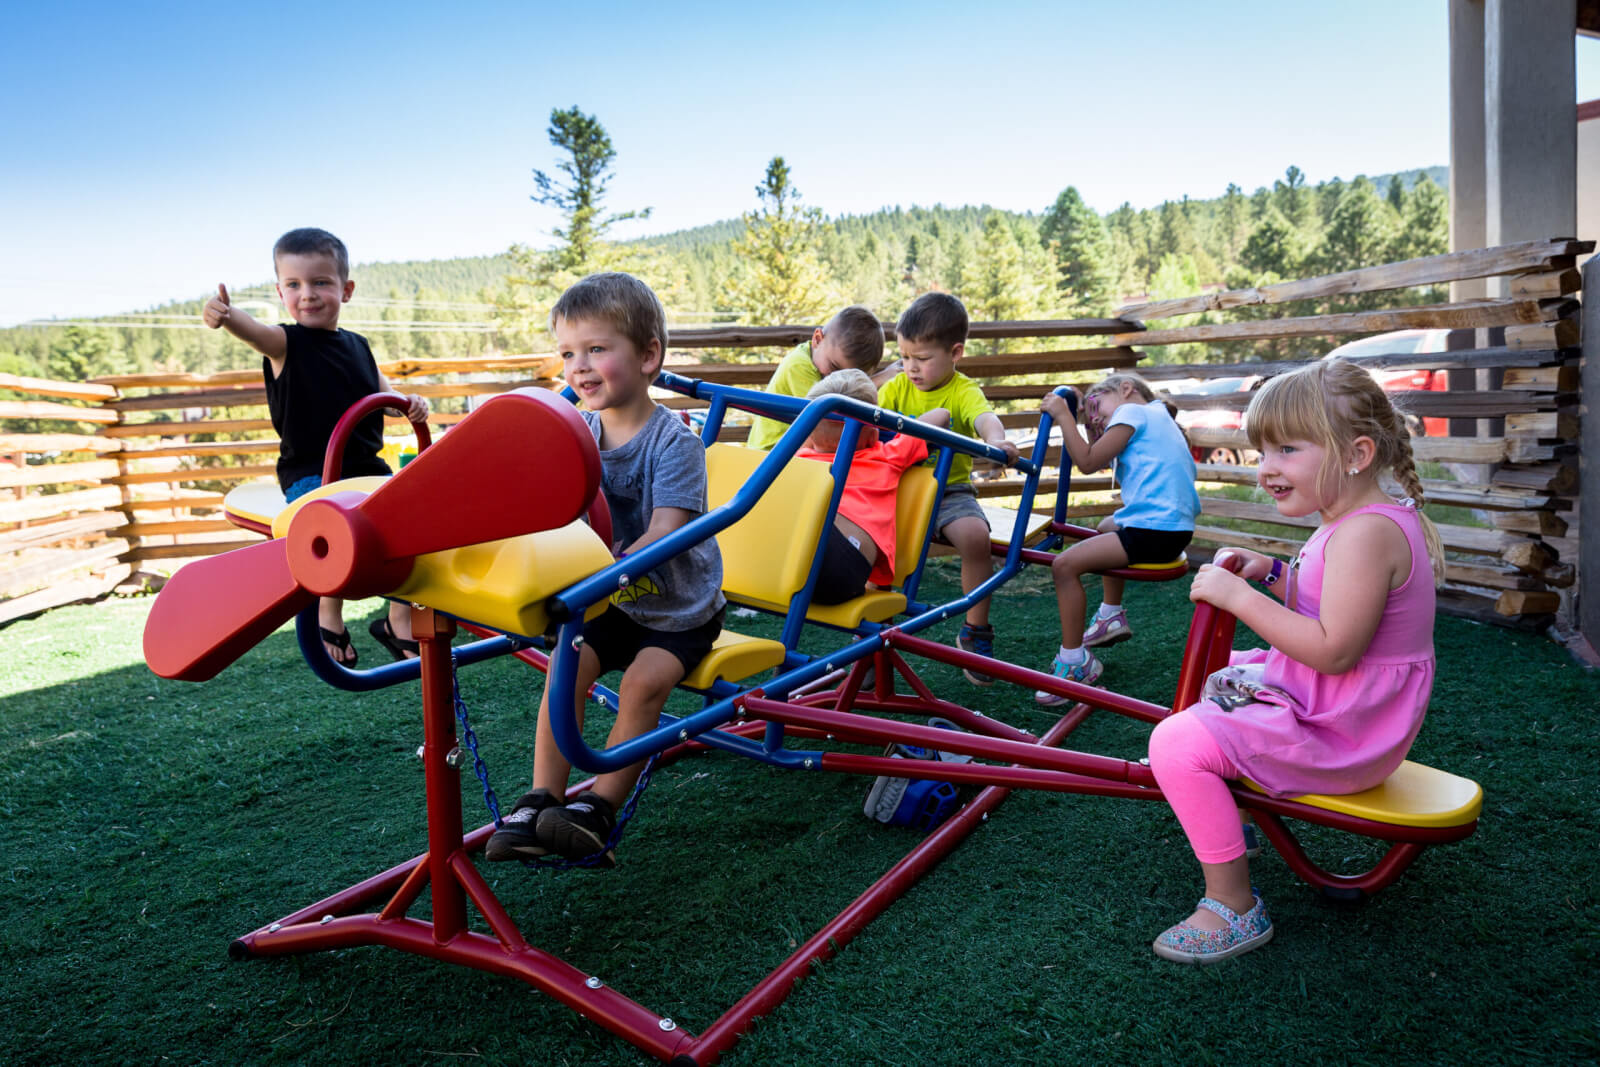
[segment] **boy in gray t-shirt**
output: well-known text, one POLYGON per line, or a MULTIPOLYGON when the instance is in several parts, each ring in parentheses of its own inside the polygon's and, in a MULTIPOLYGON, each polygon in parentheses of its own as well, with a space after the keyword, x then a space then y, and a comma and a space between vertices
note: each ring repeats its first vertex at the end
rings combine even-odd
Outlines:
MULTIPOLYGON (((673 413, 650 398, 648 389, 662 366, 666 345, 665 311, 648 285, 624 273, 590 274, 563 294, 549 316, 567 384, 577 393, 600 451, 603 490, 611 515, 616 555, 638 552, 706 511, 707 479, 703 444, 673 413)), ((616 718, 606 744, 612 747, 655 728, 670 692, 708 653, 721 630, 724 607, 721 559, 715 541, 709 538, 646 574, 633 577, 603 614, 585 623, 577 673, 575 712, 581 726, 586 692, 605 671, 623 669, 616 718)), ((556 853, 575 860, 598 857, 597 865, 615 865, 608 843, 616 824, 615 814, 631 792, 644 763, 599 775, 591 788, 563 806, 571 768, 552 738, 548 686, 540 704, 532 786, 488 841, 486 856, 491 862, 556 853)))

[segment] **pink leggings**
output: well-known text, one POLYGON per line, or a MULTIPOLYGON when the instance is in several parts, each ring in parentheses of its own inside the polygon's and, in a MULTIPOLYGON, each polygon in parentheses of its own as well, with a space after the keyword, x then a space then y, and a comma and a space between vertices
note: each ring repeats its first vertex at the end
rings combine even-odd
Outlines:
POLYGON ((1244 855, 1245 847, 1239 812, 1225 781, 1243 776, 1194 714, 1178 713, 1158 722, 1150 737, 1149 754, 1151 769, 1190 842, 1193 851, 1202 863, 1223 864, 1244 855))

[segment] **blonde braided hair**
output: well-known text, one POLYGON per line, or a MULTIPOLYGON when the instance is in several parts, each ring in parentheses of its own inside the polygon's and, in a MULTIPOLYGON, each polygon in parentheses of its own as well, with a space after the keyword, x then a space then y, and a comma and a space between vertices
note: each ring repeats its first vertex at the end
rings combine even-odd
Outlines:
POLYGON ((1267 442, 1302 440, 1317 444, 1325 451, 1319 483, 1343 490, 1349 445, 1363 435, 1374 443, 1373 471, 1390 471, 1408 498, 1404 501, 1417 511, 1436 585, 1444 578, 1444 552, 1436 525, 1422 512, 1425 496, 1402 413, 1369 372, 1346 360, 1320 360, 1296 371, 1270 379, 1252 399, 1246 418, 1247 436, 1258 451, 1267 442))

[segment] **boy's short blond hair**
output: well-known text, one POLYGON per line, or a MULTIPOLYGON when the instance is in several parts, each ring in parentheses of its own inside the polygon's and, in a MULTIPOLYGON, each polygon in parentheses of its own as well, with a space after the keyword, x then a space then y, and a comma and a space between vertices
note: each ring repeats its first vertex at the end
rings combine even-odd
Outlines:
POLYGON ((661 352, 665 357, 668 339, 664 308, 660 300, 648 285, 634 276, 620 272, 601 272, 588 275, 568 288, 551 309, 548 325, 553 334, 558 319, 599 321, 608 324, 626 337, 642 354, 653 340, 659 341, 661 352))
POLYGON ((881 361, 885 346, 885 336, 881 321, 873 312, 861 305, 852 305, 838 312, 823 328, 825 335, 834 337, 842 356, 849 366, 870 373, 876 369, 881 361))
POLYGON ((831 373, 810 388, 806 394, 806 400, 812 400, 831 394, 841 394, 876 406, 878 401, 878 393, 868 374, 861 370, 852 368, 845 368, 831 373))

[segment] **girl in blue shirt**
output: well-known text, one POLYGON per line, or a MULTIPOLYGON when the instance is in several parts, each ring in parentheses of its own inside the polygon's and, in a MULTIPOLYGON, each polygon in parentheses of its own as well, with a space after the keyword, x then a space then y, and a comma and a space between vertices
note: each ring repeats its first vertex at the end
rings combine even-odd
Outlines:
MULTIPOLYGON (((1099 525, 1100 533, 1061 552, 1051 564, 1063 637, 1051 671, 1056 677, 1093 685, 1104 669, 1089 648, 1113 644, 1133 636, 1121 604, 1125 581, 1106 574, 1103 578, 1103 602, 1086 633, 1084 623, 1086 598, 1081 575, 1144 563, 1163 563, 1175 560, 1191 541, 1200 504, 1194 483, 1196 468, 1186 440, 1164 403, 1158 403, 1149 382, 1131 373, 1113 373, 1087 391, 1079 405, 1081 422, 1088 428, 1088 440, 1073 421, 1066 400, 1052 393, 1041 406, 1061 427, 1065 453, 1084 474, 1092 474, 1112 464, 1124 505, 1099 525)), ((1034 699, 1045 706, 1063 703, 1069 698, 1038 691, 1034 699)))

